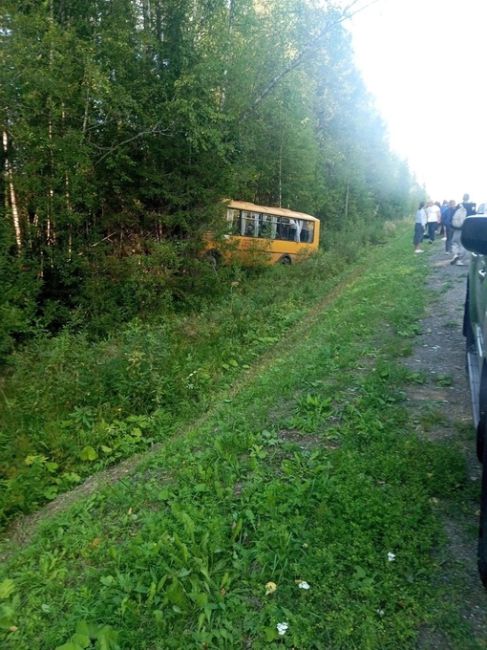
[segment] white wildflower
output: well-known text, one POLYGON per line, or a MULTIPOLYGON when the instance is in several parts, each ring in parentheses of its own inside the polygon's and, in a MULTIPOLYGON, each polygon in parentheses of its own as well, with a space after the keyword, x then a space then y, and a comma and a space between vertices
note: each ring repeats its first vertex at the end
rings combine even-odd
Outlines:
POLYGON ((286 622, 280 622, 282 623, 278 623, 276 627, 277 627, 278 634, 281 636, 285 635, 289 627, 288 623, 286 622))
POLYGON ((393 562, 396 558, 396 555, 393 553, 388 551, 387 558, 389 562, 393 562))
POLYGON ((311 588, 308 582, 304 581, 299 581, 298 584, 299 589, 308 590, 311 588))

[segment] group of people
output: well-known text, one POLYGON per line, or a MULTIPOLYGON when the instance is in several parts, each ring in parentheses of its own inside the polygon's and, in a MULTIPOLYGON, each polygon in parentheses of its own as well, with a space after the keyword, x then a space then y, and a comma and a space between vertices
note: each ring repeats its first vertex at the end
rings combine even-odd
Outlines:
POLYGON ((445 252, 453 257, 450 262, 453 265, 464 266, 465 250, 461 243, 461 227, 466 217, 476 214, 476 204, 471 202, 468 194, 464 194, 462 202, 458 204, 453 200, 448 201, 444 200, 442 204, 430 200, 420 203, 416 214, 414 236, 413 241, 415 253, 424 253, 421 245, 426 238, 431 244, 435 239, 437 234, 445 241, 445 252))

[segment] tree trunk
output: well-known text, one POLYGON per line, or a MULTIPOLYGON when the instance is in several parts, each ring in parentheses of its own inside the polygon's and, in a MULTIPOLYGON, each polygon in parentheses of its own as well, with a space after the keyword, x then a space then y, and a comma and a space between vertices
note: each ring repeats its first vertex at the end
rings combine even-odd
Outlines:
MULTIPOLYGON (((50 166, 48 193, 48 206, 46 222, 46 243, 49 248, 55 243, 56 237, 54 227, 54 218, 53 220, 54 211, 53 207, 54 201, 53 176, 54 176, 54 157, 53 134, 53 101, 51 96, 48 97, 48 132, 49 168, 50 166)), ((54 7, 53 0, 50 0, 50 5, 49 22, 51 34, 50 33, 49 56, 49 67, 50 75, 52 78, 52 72, 54 57, 54 53, 52 39, 52 34, 54 27, 54 7)), ((52 255, 50 255, 51 267, 53 266, 52 255)))
POLYGON ((8 154, 8 136, 6 131, 3 131, 3 145, 5 157, 5 174, 8 191, 6 195, 6 202, 10 208, 12 216, 12 220, 18 254, 20 255, 22 248, 22 237, 17 199, 14 185, 12 168, 9 161, 8 154))

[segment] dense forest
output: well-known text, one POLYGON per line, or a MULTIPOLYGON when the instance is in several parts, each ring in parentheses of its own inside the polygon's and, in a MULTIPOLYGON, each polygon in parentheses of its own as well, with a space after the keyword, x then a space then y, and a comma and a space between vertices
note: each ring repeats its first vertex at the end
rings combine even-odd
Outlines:
POLYGON ((221 198, 230 197, 292 208, 317 215, 323 221, 323 234, 353 228, 360 220, 404 217, 418 188, 406 165, 390 150, 384 126, 355 65, 346 22, 357 3, 343 9, 330 2, 308 0, 3 0, 0 11, 2 167, 0 237, 0 357, 6 357, 15 342, 40 329, 55 331, 68 324, 81 326, 107 311, 111 318, 99 320, 97 332, 102 334, 111 322, 120 322, 164 304, 170 309, 176 301, 185 301, 192 292, 205 292, 212 281, 196 255, 202 234, 220 214, 221 198))

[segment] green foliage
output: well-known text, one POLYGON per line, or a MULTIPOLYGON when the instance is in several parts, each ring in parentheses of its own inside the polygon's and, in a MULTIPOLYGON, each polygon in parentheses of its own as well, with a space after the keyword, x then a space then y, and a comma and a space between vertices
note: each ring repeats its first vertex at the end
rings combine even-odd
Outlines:
MULTIPOLYGON (((224 401, 219 400, 210 414, 184 435, 172 437, 131 476, 91 496, 46 524, 29 546, 12 555, 1 569, 0 595, 9 608, 9 628, 1 631, 4 648, 22 650, 40 645, 47 647, 92 647, 96 635, 108 626, 120 648, 221 648, 264 645, 306 648, 416 648, 418 630, 445 601, 445 583, 435 590, 436 550, 442 535, 434 504, 469 485, 460 456, 452 447, 418 439, 404 405, 403 388, 409 374, 397 364, 397 347, 405 338, 397 333, 405 324, 395 305, 409 303, 409 323, 420 317, 426 296, 416 288, 424 279, 424 269, 410 253, 409 233, 381 249, 376 248, 347 286, 324 306, 312 301, 306 318, 272 355, 272 360, 224 401), (287 622, 287 629, 281 637, 276 624, 287 622)), ((89 412, 78 413, 79 424, 90 422, 89 412)), ((257 335, 271 343, 269 331, 257 335)), ((300 275, 303 290, 307 275, 300 275)))
MULTIPOLYGON (((153 314, 148 312, 144 322, 136 318, 105 340, 94 340, 85 334, 65 331, 52 338, 41 337, 10 359, 10 375, 4 382, 0 407, 0 477, 3 483, 0 499, 0 510, 3 522, 19 511, 28 512, 77 484, 83 477, 168 437, 177 426, 205 410, 217 392, 228 386, 239 373, 249 370, 264 351, 278 343, 316 300, 323 296, 340 278, 340 273, 361 254, 373 229, 365 227, 357 229, 328 253, 321 253, 297 266, 254 269, 245 274, 239 269, 224 269, 217 274, 207 264, 194 265, 194 277, 175 277, 174 282, 193 283, 193 310, 175 308, 164 313, 153 304, 153 314), (208 297, 197 285, 199 273, 213 275, 213 296, 208 297)), ((91 330, 103 315, 101 301, 99 312, 92 311, 91 330)), ((115 315, 108 303, 107 314, 115 315)))
POLYGON ((39 286, 29 260, 15 254, 13 250, 13 243, 10 239, 5 224, 6 215, 0 207, 0 366, 12 351, 16 341, 24 339, 34 331, 34 319, 36 311, 36 300, 39 286))
POLYGON ((392 336, 410 339, 418 311, 413 269, 406 264, 396 276, 384 269, 400 252, 382 258, 382 272, 368 275, 369 287, 347 292, 353 307, 336 301, 327 319, 317 322, 310 307, 323 298, 370 244, 388 241, 384 221, 404 216, 417 189, 406 166, 391 153, 381 124, 354 65, 348 36, 335 9, 298 0, 192 2, 188 0, 49 2, 5 1, 2 6, 2 160, 0 256, 0 359, 14 350, 0 392, 0 510, 3 524, 19 512, 30 512, 104 466, 165 441, 161 456, 126 488, 121 483, 63 516, 22 556, 5 566, 0 588, 0 637, 6 648, 75 648, 224 647, 281 643, 298 647, 407 647, 427 607, 431 544, 437 530, 428 499, 461 475, 452 456, 402 434, 407 430, 394 387, 397 373, 389 359, 375 375, 357 379, 355 400, 341 383, 374 348, 386 312, 390 314, 392 336), (308 211, 322 218, 324 251, 299 267, 215 272, 198 258, 199 239, 215 218, 221 197, 252 199, 308 211), (279 344, 276 364, 237 396, 227 389, 254 369, 261 354, 279 344), (196 432, 179 440, 173 434, 206 412, 224 390, 226 397, 196 432), (267 598, 262 586, 272 578, 278 585, 276 597, 267 598), (391 548, 398 554, 396 573, 383 559, 391 548), (290 632, 281 639, 275 624, 288 620, 290 632), (292 338, 292 326, 309 317, 298 338, 292 338), (309 594, 295 585, 304 578, 313 585, 309 594), (31 342, 15 350, 14 343, 36 333, 31 342), (405 313, 398 311, 399 295, 409 304, 405 313), (393 414, 384 422, 384 408, 393 406, 393 414), (315 436, 327 442, 314 450, 315 436))
POLYGON ((67 642, 57 647, 56 650, 83 650, 87 648, 95 648, 98 650, 119 650, 120 647, 117 642, 118 638, 118 634, 109 626, 105 626, 101 627, 89 624, 85 621, 79 621, 76 626, 76 631, 67 642))
MULTIPOLYGON (((156 306, 191 303, 213 290, 213 280, 194 262, 201 234, 215 219, 221 197, 234 197, 287 206, 319 215, 327 231, 350 230, 365 221, 404 217, 415 187, 408 168, 389 149, 385 131, 353 62, 350 39, 336 10, 294 0, 257 5, 249 0, 234 2, 140 2, 125 0, 100 10, 98 1, 23 3, 7 0, 1 14, 4 25, 1 35, 5 79, 0 120, 6 141, 2 194, 8 243, 0 242, 0 258, 14 240, 14 207, 18 214, 17 234, 33 275, 42 281, 37 314, 39 326, 56 332, 66 324, 89 325, 91 333, 100 336, 136 316, 146 319, 156 306)), ((14 293, 3 308, 0 355, 8 352, 17 334, 31 331, 33 308, 22 303, 24 292, 12 273, 1 278, 5 294, 14 293)), ((26 287, 28 303, 36 298, 36 291, 26 287)))

